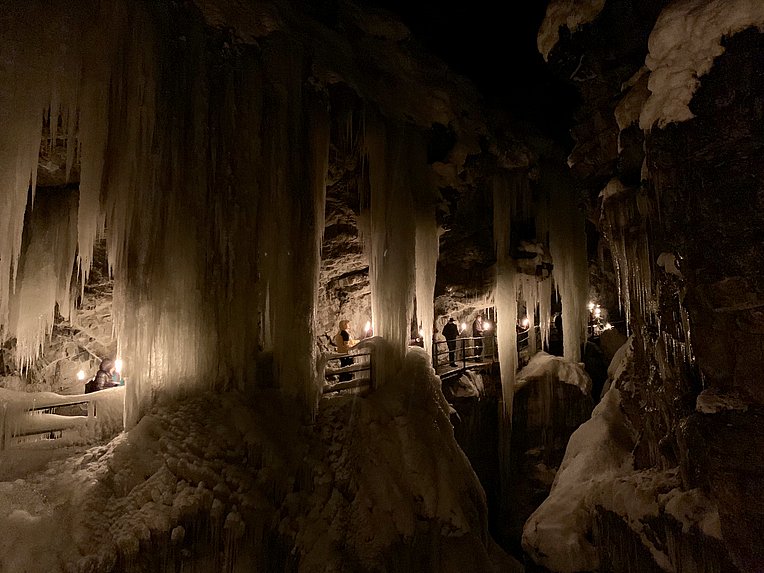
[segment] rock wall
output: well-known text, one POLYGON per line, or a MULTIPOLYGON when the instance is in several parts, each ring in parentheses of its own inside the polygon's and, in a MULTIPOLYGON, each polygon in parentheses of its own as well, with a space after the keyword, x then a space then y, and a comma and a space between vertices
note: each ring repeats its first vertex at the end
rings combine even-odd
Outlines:
MULTIPOLYGON (((618 292, 634 336, 635 375, 624 395, 623 410, 639 435, 634 453, 636 468, 680 468, 682 489, 701 488, 718 507, 724 546, 734 566, 743 571, 759 571, 764 565, 764 550, 755 532, 764 530, 764 506, 758 493, 764 486, 764 428, 761 424, 764 396, 761 375, 764 358, 764 253, 762 246, 764 190, 764 166, 760 160, 764 145, 764 74, 759 64, 764 56, 764 33, 752 27, 723 38, 721 52, 691 98, 689 120, 640 128, 637 119, 649 95, 649 71, 643 67, 648 53, 648 37, 659 15, 670 3, 609 0, 597 18, 571 35, 565 35, 551 53, 550 65, 578 86, 583 100, 573 133, 576 145, 568 160, 599 236, 600 245, 589 250, 611 255, 614 277, 600 272, 595 290, 618 292)), ((630 570, 621 562, 602 556, 614 572, 630 570)), ((687 18, 688 44, 694 41, 691 26, 700 21, 687 18)), ((614 527, 612 516, 603 518, 608 530, 614 527)))

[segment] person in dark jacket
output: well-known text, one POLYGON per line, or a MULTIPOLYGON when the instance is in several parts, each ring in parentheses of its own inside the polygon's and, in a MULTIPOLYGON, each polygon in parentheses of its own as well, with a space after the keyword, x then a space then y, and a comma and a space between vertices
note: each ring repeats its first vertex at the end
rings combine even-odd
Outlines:
POLYGON ((459 332, 456 324, 454 318, 450 318, 446 325, 444 326, 442 331, 443 335, 446 339, 449 351, 449 364, 452 366, 458 366, 455 362, 456 339, 457 339, 459 332))
POLYGON ((472 334, 474 338, 474 348, 475 358, 479 361, 483 351, 483 343, 484 329, 483 318, 481 314, 478 314, 473 323, 472 328, 472 334))
POLYGON ((101 361, 99 370, 94 377, 85 385, 85 393, 89 393, 105 389, 120 385, 112 380, 112 376, 116 369, 115 361, 107 358, 101 361))

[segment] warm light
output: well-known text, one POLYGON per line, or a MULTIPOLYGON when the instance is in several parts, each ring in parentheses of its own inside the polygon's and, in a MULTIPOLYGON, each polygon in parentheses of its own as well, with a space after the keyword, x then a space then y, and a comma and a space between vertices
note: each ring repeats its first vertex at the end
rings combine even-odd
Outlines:
POLYGON ((601 315, 601 310, 599 307, 594 310, 594 316, 599 318, 601 315))
POLYGON ((462 322, 461 325, 461 330, 462 332, 466 330, 467 326, 468 325, 464 322, 462 322))
POLYGON ((123 366, 123 362, 121 359, 117 359, 115 362, 115 371, 120 374, 123 366))
POLYGON ((425 334, 424 329, 420 329, 419 332, 420 337, 423 338, 425 334))
POLYGON ((526 317, 522 319, 521 323, 524 328, 528 328, 530 323, 529 319, 526 317))
POLYGON ((84 371, 82 370, 80 370, 77 374, 77 379, 80 380, 84 380, 86 375, 84 371))
POLYGON ((490 322, 484 322, 483 327, 484 325, 484 330, 490 330, 492 326, 490 322))
POLYGON ((369 321, 367 321, 364 328, 364 332, 367 333, 371 330, 371 322, 369 321))
POLYGON ((595 303, 593 302, 589 302, 587 306, 590 311, 592 311, 595 307, 595 303))

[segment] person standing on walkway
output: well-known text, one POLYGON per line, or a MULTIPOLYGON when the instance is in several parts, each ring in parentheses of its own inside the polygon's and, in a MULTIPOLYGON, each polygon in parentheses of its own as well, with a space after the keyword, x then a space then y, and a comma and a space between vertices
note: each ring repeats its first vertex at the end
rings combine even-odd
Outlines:
MULTIPOLYGON (((344 319, 339 322, 339 331, 335 336, 334 340, 338 354, 347 354, 355 342, 351 340, 350 334, 348 330, 349 325, 349 321, 344 319)), ((353 358, 348 356, 340 358, 340 363, 341 367, 349 366, 353 364, 353 358)), ((347 381, 352 379, 352 373, 341 373, 339 376, 339 381, 347 381)))
POLYGON ((457 366, 455 359, 456 342, 459 332, 456 324, 454 318, 450 318, 447 323, 443 328, 442 333, 446 339, 449 351, 449 364, 454 367, 457 366))
POLYGON ((474 344, 475 358, 479 360, 482 354, 483 350, 483 340, 484 332, 483 317, 479 313, 473 322, 472 329, 472 334, 474 338, 474 344))

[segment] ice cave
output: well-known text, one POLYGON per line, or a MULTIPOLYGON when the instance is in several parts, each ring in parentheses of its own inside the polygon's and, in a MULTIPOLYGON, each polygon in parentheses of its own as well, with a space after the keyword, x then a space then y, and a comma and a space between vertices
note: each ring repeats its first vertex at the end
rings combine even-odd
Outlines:
POLYGON ((763 573, 764 562, 764 0, 541 0, 512 3, 381 0, 0 0, 0 573, 659 573, 763 573))

